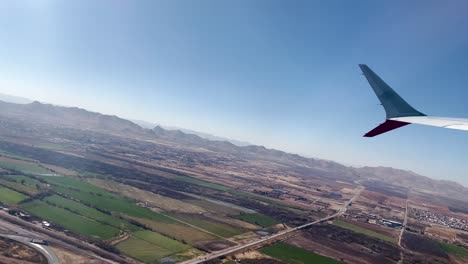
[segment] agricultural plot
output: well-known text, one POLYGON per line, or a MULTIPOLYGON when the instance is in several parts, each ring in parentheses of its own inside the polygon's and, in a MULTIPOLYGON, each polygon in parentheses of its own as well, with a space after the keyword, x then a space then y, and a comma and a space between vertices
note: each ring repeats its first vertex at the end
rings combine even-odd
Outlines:
POLYGON ((53 206, 38 200, 34 200, 20 205, 21 208, 38 217, 49 221, 73 232, 89 237, 99 239, 109 239, 117 236, 120 232, 118 229, 98 222, 71 212, 59 207, 53 206))
POLYGON ((23 157, 13 153, 1 150, 0 151, 0 156, 8 157, 10 158, 19 159, 27 161, 35 161, 30 159, 29 159, 25 157, 23 157))
POLYGON ((29 174, 48 174, 52 173, 52 172, 42 167, 38 164, 33 162, 29 162, 21 160, 12 159, 3 157, 0 157, 0 167, 7 170, 11 170, 29 174))
POLYGON ((189 226, 185 225, 181 223, 165 223, 142 218, 129 217, 129 218, 142 224, 152 230, 159 233, 164 235, 175 239, 179 241, 184 241, 190 245, 195 246, 205 243, 219 240, 221 239, 210 234, 189 226))
POLYGON ((183 251, 188 249, 191 248, 190 246, 169 238, 161 235, 157 233, 150 231, 145 230, 143 231, 139 231, 135 232, 132 234, 133 236, 164 248, 171 251, 175 253, 183 251))
POLYGON ((24 195, 15 191, 4 187, 0 187, 0 203, 7 205, 8 205, 16 204, 23 200, 27 198, 28 197, 24 195))
POLYGON ((243 197, 269 204, 272 206, 282 209, 290 211, 296 214, 303 215, 308 214, 310 210, 305 210, 302 208, 296 207, 285 203, 278 200, 275 200, 258 194, 235 190, 229 190, 229 194, 230 193, 234 195, 243 197))
POLYGON ((63 150, 67 148, 61 144, 47 142, 43 142, 45 143, 40 143, 36 145, 36 147, 49 149, 56 150, 63 150))
POLYGON ((72 197, 78 200, 82 203, 102 210, 120 213, 135 217, 146 218, 158 221, 171 223, 175 221, 163 215, 145 208, 136 205, 134 200, 120 197, 90 184, 68 177, 44 177, 46 181, 54 185, 54 190, 64 195, 72 197))
POLYGON ((201 215, 183 214, 169 214, 173 217, 177 219, 198 227, 202 229, 210 232, 219 236, 226 238, 241 234, 241 233, 246 232, 246 230, 223 223, 213 220, 207 217, 201 215))
POLYGON ((168 256, 172 254, 172 252, 164 248, 158 246, 146 241, 135 237, 131 237, 116 245, 117 249, 123 253, 140 261, 147 263, 153 263, 164 257, 168 256))
POLYGON ((195 248, 190 248, 190 249, 180 252, 162 259, 158 262, 163 263, 177 263, 188 260, 192 259, 203 254, 203 252, 195 248))
POLYGON ((333 223, 333 224, 340 227, 350 230, 354 232, 363 234, 368 236, 371 237, 377 238, 391 243, 396 243, 396 242, 395 238, 390 237, 380 233, 360 227, 344 221, 338 220, 333 223))
POLYGON ((18 192, 23 193, 30 195, 33 195, 39 193, 39 190, 36 188, 32 186, 19 183, 15 181, 3 180, 5 179, 0 179, 0 185, 1 185, 14 190, 18 192))
POLYGON ((166 211, 173 211, 189 213, 194 213, 207 212, 199 206, 198 206, 178 200, 163 196, 147 191, 139 189, 135 187, 120 183, 109 180, 95 179, 88 179, 89 182, 95 185, 108 191, 117 193, 120 195, 124 196, 140 201, 146 202, 151 204, 166 211))
POLYGON ((307 250, 290 245, 280 242, 260 249, 262 253, 291 264, 337 264, 342 263, 336 260, 316 254, 307 250))
POLYGON ((221 191, 227 191, 231 189, 230 187, 225 186, 218 184, 205 181, 190 177, 177 175, 179 176, 174 177, 174 179, 180 181, 197 185, 221 191))
MULTIPOLYGON (((192 204, 201 207, 206 210, 225 215, 236 215, 241 213, 242 212, 240 209, 226 205, 215 203, 207 200, 199 199, 194 199, 196 198, 188 200, 184 200, 184 202, 192 204)), ((191 212, 186 212, 189 213, 191 212)))
POLYGON ((261 214, 255 213, 251 214, 241 214, 230 217, 237 219, 250 223, 264 227, 268 227, 277 224, 278 222, 272 218, 261 214))
POLYGON ((28 176, 22 175, 9 175, 4 177, 7 178, 18 183, 19 183, 31 186, 36 186, 37 184, 42 185, 42 183, 36 179, 33 178, 28 176))
POLYGON ((455 245, 442 242, 438 242, 439 247, 443 250, 448 254, 463 258, 468 258, 468 250, 462 247, 455 245))
POLYGON ((60 207, 75 213, 108 225, 121 230, 132 231, 136 231, 141 230, 141 228, 131 224, 126 221, 101 212, 95 209, 71 200, 65 198, 57 195, 53 195, 45 198, 43 200, 50 204, 60 207))
POLYGON ((139 231, 133 233, 131 238, 117 244, 117 248, 126 254, 146 263, 152 263, 157 261, 162 258, 190 249, 191 247, 187 245, 181 243, 175 240, 165 237, 153 232, 149 231, 139 231))
POLYGON ((44 180, 50 184, 58 186, 70 188, 84 192, 90 193, 98 195, 102 195, 112 197, 114 197, 114 195, 100 188, 88 183, 72 177, 43 177, 44 180))

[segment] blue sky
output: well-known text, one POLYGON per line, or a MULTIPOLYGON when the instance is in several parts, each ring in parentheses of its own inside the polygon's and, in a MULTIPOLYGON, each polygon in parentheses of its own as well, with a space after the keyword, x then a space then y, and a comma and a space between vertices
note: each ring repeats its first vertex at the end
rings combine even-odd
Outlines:
POLYGON ((90 110, 202 131, 315 157, 329 159, 353 165, 382 165, 411 170, 434 178, 455 180, 468 186, 468 132, 412 125, 372 139, 361 136, 384 120, 384 112, 356 64, 366 63, 416 108, 424 113, 442 116, 468 117, 468 29, 468 1, 458 1, 188 1, 32 1, 1 1, 0 10, 0 92, 57 104, 82 107, 90 110))

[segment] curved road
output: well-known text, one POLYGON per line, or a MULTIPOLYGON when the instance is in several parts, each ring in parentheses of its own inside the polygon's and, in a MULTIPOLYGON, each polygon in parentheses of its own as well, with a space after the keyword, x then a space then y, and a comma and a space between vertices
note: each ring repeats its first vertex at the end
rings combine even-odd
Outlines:
POLYGON ((32 243, 30 239, 37 238, 37 236, 29 237, 18 235, 0 234, 0 236, 8 238, 14 240, 32 247, 39 251, 39 252, 45 256, 49 264, 59 264, 59 261, 53 250, 48 246, 46 245, 42 245, 34 243, 32 243))

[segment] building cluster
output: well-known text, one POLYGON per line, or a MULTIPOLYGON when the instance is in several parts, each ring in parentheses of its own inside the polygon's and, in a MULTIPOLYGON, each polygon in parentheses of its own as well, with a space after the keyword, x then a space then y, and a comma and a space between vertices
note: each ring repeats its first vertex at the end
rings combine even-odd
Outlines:
POLYGON ((441 225, 461 230, 468 231, 468 220, 436 213, 429 211, 412 208, 411 207, 411 212, 414 218, 418 220, 427 222, 441 225))
POLYGON ((401 222, 389 219, 382 218, 379 216, 375 214, 366 213, 351 209, 346 213, 343 215, 346 217, 354 220, 360 222, 373 224, 385 226, 393 228, 400 228, 404 225, 401 222))

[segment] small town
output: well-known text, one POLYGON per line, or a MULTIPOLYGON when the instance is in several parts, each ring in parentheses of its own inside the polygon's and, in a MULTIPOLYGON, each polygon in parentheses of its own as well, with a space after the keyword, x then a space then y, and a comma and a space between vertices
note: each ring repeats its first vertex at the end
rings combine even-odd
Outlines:
POLYGON ((440 214, 434 213, 430 211, 421 210, 419 209, 411 208, 412 213, 415 219, 428 222, 431 223, 438 224, 452 228, 461 230, 468 231, 468 220, 440 214))

